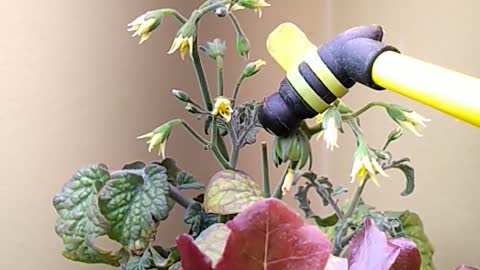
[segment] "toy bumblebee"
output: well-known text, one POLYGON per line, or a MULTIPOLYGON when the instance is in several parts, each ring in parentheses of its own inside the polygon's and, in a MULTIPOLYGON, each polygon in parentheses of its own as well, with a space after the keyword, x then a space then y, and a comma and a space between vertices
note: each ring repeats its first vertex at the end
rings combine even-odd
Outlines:
POLYGON ((347 30, 319 48, 310 42, 303 32, 292 23, 284 23, 276 28, 268 37, 267 48, 274 59, 286 72, 286 78, 281 82, 279 91, 264 99, 260 108, 258 117, 263 127, 278 136, 286 136, 297 128, 303 119, 311 118, 324 111, 337 99, 343 97, 356 82, 377 90, 387 89, 431 107, 476 126, 480 127, 480 80, 469 76, 403 55, 394 47, 382 43, 383 31, 379 25, 360 26, 347 30))

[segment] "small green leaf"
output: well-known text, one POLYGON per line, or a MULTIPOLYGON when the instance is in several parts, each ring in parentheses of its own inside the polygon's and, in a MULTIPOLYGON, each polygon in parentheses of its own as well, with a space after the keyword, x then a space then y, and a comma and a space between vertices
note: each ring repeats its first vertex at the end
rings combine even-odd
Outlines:
POLYGON ((423 224, 419 216, 415 213, 409 211, 405 211, 399 218, 402 224, 404 233, 405 233, 406 237, 410 239, 415 242, 420 253, 422 258, 421 270, 435 270, 432 259, 433 255, 435 251, 434 247, 426 235, 423 226, 423 224))
POLYGON ((195 202, 189 205, 189 207, 185 210, 184 221, 187 224, 191 225, 191 234, 195 237, 210 226, 214 224, 219 222, 217 215, 213 214, 205 213, 204 209, 200 203, 195 202))
POLYGON ((151 269, 152 265, 152 256, 150 252, 145 252, 141 257, 137 257, 132 260, 125 265, 121 266, 123 270, 146 270, 151 269))
POLYGON ((66 183, 62 191, 55 195, 53 202, 54 206, 60 217, 56 222, 55 227, 56 233, 62 238, 64 245, 63 255, 68 259, 87 263, 102 263, 116 266, 120 266, 121 253, 113 254, 110 252, 102 250, 96 247, 93 242, 98 237, 107 234, 110 228, 110 223, 99 212, 96 200, 98 189, 102 187, 108 180, 110 176, 106 166, 102 165, 95 165, 82 168, 76 172, 69 182, 66 183))
POLYGON ((151 247, 149 250, 152 256, 152 264, 156 267, 161 269, 165 269, 169 267, 180 260, 179 255, 176 248, 171 248, 170 252, 166 258, 161 255, 160 254, 156 249, 161 247, 155 246, 155 247, 151 247))
POLYGON ((403 196, 407 196, 411 194, 414 190, 415 185, 414 178, 414 168, 406 164, 402 163, 395 166, 395 168, 397 168, 401 170, 404 174, 406 178, 406 187, 404 191, 402 191, 401 195, 403 196))
POLYGON ((118 241, 130 250, 139 253, 144 251, 147 247, 152 237, 155 233, 160 221, 166 219, 171 209, 172 205, 169 201, 169 184, 167 180, 167 173, 165 168, 158 165, 150 165, 145 168, 143 175, 139 175, 125 172, 108 181, 104 188, 99 194, 99 205, 101 213, 111 222, 112 227, 109 233, 110 238, 118 241))
POLYGON ((256 183, 247 175, 238 171, 227 170, 223 170, 213 176, 210 181, 204 196, 204 207, 207 212, 224 215, 233 214, 241 212, 256 201, 263 199, 263 194, 256 183))
POLYGON ((194 177, 189 174, 185 172, 181 172, 177 174, 176 180, 177 184, 177 188, 181 190, 194 189, 201 189, 205 188, 205 186, 197 181, 194 177))
POLYGON ((140 161, 136 161, 131 163, 130 163, 123 166, 122 169, 123 170, 137 170, 144 169, 145 165, 146 166, 144 162, 140 161))
POLYGON ((157 163, 153 163, 156 164, 160 165, 163 167, 167 170, 168 181, 171 183, 174 183, 172 184, 177 185, 176 181, 178 173, 182 171, 181 170, 177 165, 175 160, 170 158, 166 158, 161 161, 162 162, 157 163))
POLYGON ((213 268, 218 262, 222 256, 224 251, 227 240, 230 234, 230 229, 226 225, 221 223, 218 223, 211 226, 200 234, 194 241, 194 242, 204 254, 208 256, 212 261, 213 268))
POLYGON ((310 207, 310 202, 307 197, 309 189, 316 185, 308 182, 306 186, 299 186, 297 193, 293 197, 299 202, 299 206, 304 212, 306 218, 312 218, 318 226, 325 227, 333 226, 338 222, 338 218, 335 213, 325 218, 323 218, 315 214, 310 207))

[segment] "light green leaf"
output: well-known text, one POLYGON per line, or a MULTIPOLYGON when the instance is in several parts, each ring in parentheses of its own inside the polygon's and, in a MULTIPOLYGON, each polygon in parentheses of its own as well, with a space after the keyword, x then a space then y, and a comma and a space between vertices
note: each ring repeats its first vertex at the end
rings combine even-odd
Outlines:
POLYGON ((110 238, 118 241, 130 250, 139 253, 143 252, 147 247, 150 240, 155 233, 160 221, 164 220, 167 217, 172 206, 169 202, 169 185, 165 168, 158 165, 150 165, 145 168, 143 175, 139 175, 127 172, 120 174, 109 181, 101 191, 99 195, 99 205, 101 213, 112 223, 112 228, 109 234, 110 238))
POLYGON ((230 229, 226 225, 221 223, 218 223, 211 226, 201 233, 194 241, 194 242, 204 254, 208 256, 212 261, 212 265, 214 268, 223 255, 227 240, 230 234, 230 229))
POLYGON ((103 165, 92 165, 94 166, 85 167, 76 172, 74 176, 65 185, 62 191, 54 196, 53 203, 55 208, 60 216, 55 225, 56 233, 62 238, 64 245, 63 255, 67 258, 76 261, 88 263, 103 263, 119 267, 120 263, 121 255, 99 249, 94 245, 93 241, 98 237, 107 234, 110 228, 109 222, 99 213, 96 199, 98 190, 108 181, 110 176, 107 168, 103 165))
POLYGON ((421 270, 435 270, 432 259, 435 249, 433 245, 428 238, 425 233, 422 222, 419 216, 415 213, 406 210, 399 218, 403 226, 403 230, 407 238, 408 238, 415 242, 420 253, 422 258, 421 270))
POLYGON ((207 212, 224 215, 233 214, 241 212, 256 201, 263 199, 263 195, 258 186, 248 175, 237 171, 227 170, 223 170, 213 176, 210 181, 204 196, 204 207, 207 212))

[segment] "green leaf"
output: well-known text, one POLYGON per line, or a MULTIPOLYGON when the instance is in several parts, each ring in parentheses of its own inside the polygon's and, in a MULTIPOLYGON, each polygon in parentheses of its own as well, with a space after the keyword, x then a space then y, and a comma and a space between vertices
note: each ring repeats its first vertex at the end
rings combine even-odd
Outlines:
POLYGON ((335 213, 325 218, 323 218, 315 214, 310 207, 310 202, 307 197, 309 189, 316 185, 308 182, 306 186, 299 186, 297 193, 293 197, 299 202, 299 206, 304 212, 306 218, 312 218, 318 226, 325 227, 333 226, 338 222, 338 218, 335 213))
POLYGON ((402 223, 404 234, 405 232, 406 237, 410 239, 415 242, 420 253, 422 258, 421 270, 435 270, 432 259, 435 250, 433 245, 428 238, 425 233, 422 222, 419 216, 415 213, 409 211, 405 211, 399 218, 402 223))
POLYGON ((178 173, 182 171, 181 170, 177 165, 175 160, 170 158, 166 158, 161 161, 162 162, 157 163, 153 163, 156 164, 160 165, 165 168, 166 168, 167 172, 168 180, 169 182, 175 185, 177 185, 176 181, 178 173))
POLYGON ((110 176, 106 166, 102 165, 92 165, 94 166, 85 167, 76 172, 69 182, 67 182, 60 193, 56 194, 53 200, 53 205, 60 216, 55 225, 56 233, 62 238, 64 245, 63 255, 68 259, 87 263, 102 263, 116 266, 120 266, 121 255, 102 250, 96 247, 93 242, 98 237, 107 234, 110 228, 109 222, 99 213, 96 200, 98 189, 102 187, 108 180, 110 176))
POLYGON ((173 249, 172 247, 166 258, 161 255, 160 254, 156 249, 156 248, 160 248, 162 247, 154 246, 156 247, 151 247, 149 250, 152 256, 152 262, 154 266, 161 269, 165 269, 171 266, 180 260, 178 252, 175 246, 173 249))
POLYGON ((146 270, 151 269, 152 265, 152 256, 150 252, 145 252, 141 257, 137 257, 132 260, 125 265, 122 265, 122 269, 125 270, 146 270))
POLYGON ((200 234, 194 241, 200 250, 212 260, 212 266, 214 267, 218 262, 222 256, 230 233, 230 229, 226 225, 221 223, 218 223, 211 226, 200 234))
POLYGON ((239 171, 223 170, 213 176, 210 181, 204 196, 204 207, 207 212, 224 215, 233 214, 241 212, 256 201, 263 199, 263 194, 256 183, 247 175, 239 171))
POLYGON ((205 188, 205 186, 197 181, 193 176, 185 172, 181 172, 177 174, 176 180, 177 184, 177 188, 181 190, 194 189, 201 189, 205 188))
POLYGON ((123 170, 134 170, 145 169, 143 168, 147 165, 144 162, 140 161, 136 161, 131 163, 130 163, 123 166, 122 169, 123 170))
POLYGON ((185 223, 191 225, 191 234, 195 237, 210 226, 214 224, 219 222, 217 215, 211 214, 206 213, 200 203, 195 202, 189 205, 185 211, 184 220, 185 223))
POLYGON ((169 202, 169 184, 167 180, 167 173, 165 168, 158 165, 150 165, 145 168, 143 176, 126 172, 122 173, 108 181, 104 188, 99 194, 99 205, 101 213, 111 222, 112 227, 109 233, 110 238, 116 240, 133 252, 140 253, 146 249, 152 237, 155 233, 160 221, 166 219, 172 206, 169 202))
POLYGON ((402 191, 401 195, 403 196, 407 196, 411 194, 414 190, 415 185, 414 180, 414 168, 406 164, 402 163, 395 166, 395 168, 397 168, 401 170, 404 174, 406 178, 406 187, 404 191, 402 191))

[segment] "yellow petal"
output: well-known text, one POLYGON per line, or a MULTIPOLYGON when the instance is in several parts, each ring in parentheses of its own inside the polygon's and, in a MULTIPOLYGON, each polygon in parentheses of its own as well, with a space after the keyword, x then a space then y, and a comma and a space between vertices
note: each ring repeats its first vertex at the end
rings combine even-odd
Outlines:
POLYGON ((139 136, 136 138, 138 139, 151 138, 153 136, 153 132, 149 132, 149 133, 139 136))
POLYGON ((176 37, 174 40, 170 49, 168 52, 168 54, 171 54, 175 52, 181 45, 181 37, 176 37))
POLYGON ((386 177, 389 177, 380 165, 375 159, 372 159, 372 163, 375 170, 377 171, 382 175, 386 177))
POLYGON ((284 195, 290 190, 293 183, 294 177, 294 170, 290 169, 288 169, 288 171, 285 177, 284 181, 282 185, 282 194, 284 195))

